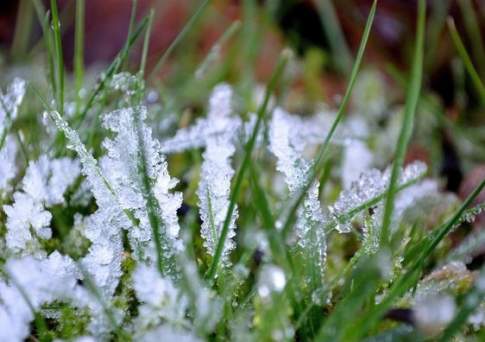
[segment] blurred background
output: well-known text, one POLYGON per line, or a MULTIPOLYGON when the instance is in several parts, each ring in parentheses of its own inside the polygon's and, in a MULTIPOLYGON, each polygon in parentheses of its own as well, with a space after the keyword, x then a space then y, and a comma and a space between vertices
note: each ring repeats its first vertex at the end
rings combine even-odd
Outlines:
MULTIPOLYGON (((204 89, 222 80, 244 85, 248 88, 267 82, 280 52, 285 47, 290 46, 298 57, 288 86, 291 90, 284 103, 289 110, 304 114, 312 111, 320 101, 336 107, 346 84, 372 1, 368 0, 224 0, 213 0, 186 36, 151 80, 167 89, 167 97, 177 97, 177 102, 195 108, 203 105, 202 95, 187 84, 208 68, 200 62, 217 65, 204 89)), ((408 152, 407 160, 422 159, 432 165, 432 173, 442 178, 446 189, 464 198, 485 175, 485 106, 452 41, 448 21, 453 20, 480 78, 485 81, 485 0, 427 0, 427 9, 425 66, 420 109, 422 119, 417 119, 415 136, 408 152)), ((417 0, 380 0, 374 24, 364 58, 364 65, 353 101, 353 116, 363 111, 376 111, 376 125, 383 129, 395 106, 403 103, 414 43, 417 0)), ((49 9, 49 1, 5 0, 0 2, 0 67, 3 73, 17 67, 17 73, 37 73, 36 69, 19 70, 33 62, 43 66, 42 27, 39 6, 49 9)), ((84 65, 95 74, 113 60, 124 44, 128 31, 132 0, 85 0, 84 65)), ((138 0, 136 16, 140 20, 153 8, 154 18, 147 65, 150 74, 158 60, 200 5, 201 0, 138 0)), ((72 71, 74 54, 75 0, 59 0, 64 62, 68 71, 72 71)), ((136 64, 140 57, 141 41, 130 51, 130 60, 136 64)))

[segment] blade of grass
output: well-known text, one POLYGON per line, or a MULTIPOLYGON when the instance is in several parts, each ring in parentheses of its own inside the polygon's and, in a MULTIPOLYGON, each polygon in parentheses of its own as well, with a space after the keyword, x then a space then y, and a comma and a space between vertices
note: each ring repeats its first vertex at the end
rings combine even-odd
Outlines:
POLYGON ((52 19, 52 27, 54 47, 54 64, 56 67, 56 82, 57 92, 56 97, 57 105, 57 109, 62 116, 64 112, 64 64, 62 46, 60 24, 57 5, 57 0, 50 0, 51 7, 52 19))
POLYGON ((482 77, 485 77, 485 49, 481 32, 480 26, 474 7, 472 0, 459 0, 458 2, 462 15, 465 25, 466 30, 472 46, 472 51, 475 58, 475 62, 478 66, 482 77))
POLYGON ((145 34, 143 46, 141 59, 139 73, 141 79, 143 79, 145 73, 147 57, 149 48, 151 33, 153 23, 154 13, 153 9, 149 11, 147 27, 145 34))
MULTIPOLYGON (((128 28, 127 35, 125 42, 128 41, 133 31, 135 23, 137 11, 138 0, 131 0, 132 2, 130 17, 128 28)), ((127 59, 121 63, 120 68, 121 70, 125 67, 127 63, 127 59)))
POLYGON ((11 48, 11 54, 14 59, 20 58, 24 56, 28 46, 31 33, 32 25, 32 20, 33 10, 31 0, 21 0, 19 4, 17 16, 15 26, 14 36, 11 48))
POLYGON ((392 216, 394 209, 394 203, 398 185, 398 182, 409 142, 412 135, 417 105, 419 98, 421 89, 423 65, 424 35, 425 29, 426 7, 424 0, 420 0, 418 4, 417 31, 413 63, 411 72, 411 76, 405 105, 403 122, 395 151, 394 161, 392 167, 388 190, 385 202, 380 241, 381 246, 388 243, 390 238, 390 227, 392 216))
POLYGON ((76 3, 75 31, 74 54, 74 70, 75 86, 76 108, 76 115, 80 110, 82 105, 81 90, 83 86, 84 82, 84 37, 85 15, 85 0, 77 0, 76 3))
POLYGON ((482 103, 485 103, 485 87, 481 80, 479 75, 475 68, 467 51, 458 33, 454 22, 452 18, 448 18, 448 26, 453 43, 458 53, 464 64, 466 69, 469 74, 476 91, 482 103))
POLYGON ((225 30, 223 34, 218 38, 209 51, 204 59, 199 65, 196 69, 195 74, 196 78, 202 78, 202 77, 210 66, 218 58, 222 46, 238 31, 241 26, 241 22, 239 20, 232 23, 227 30, 225 30))
POLYGON ((432 69, 436 66, 436 55, 438 46, 441 41, 440 36, 446 24, 446 20, 449 10, 451 4, 451 0, 432 0, 430 7, 430 13, 427 26, 426 53, 424 65, 426 71, 432 69))
POLYGON ((369 13, 355 61, 353 66, 346 91, 338 110, 336 117, 325 139, 323 144, 320 148, 306 183, 292 202, 282 229, 283 239, 287 236, 294 221, 298 208, 315 179, 320 179, 322 170, 325 163, 330 142, 338 126, 342 119, 346 109, 358 74, 372 26, 375 15, 377 3, 377 0, 374 0, 373 4, 369 13))
POLYGON ((172 42, 159 59, 155 66, 151 71, 149 75, 149 79, 152 79, 157 74, 160 69, 164 64, 175 48, 183 39, 194 25, 211 1, 212 0, 203 0, 197 9, 172 42))
POLYGON ((216 248, 213 259, 207 274, 207 278, 212 280, 215 276, 219 265, 222 252, 228 232, 231 219, 245 174, 251 162, 251 157, 258 133, 268 107, 270 97, 275 89, 283 73, 285 67, 290 57, 291 52, 288 50, 284 50, 281 54, 267 87, 262 105, 259 107, 257 115, 257 120, 250 138, 246 144, 244 150, 245 150, 243 160, 236 176, 235 182, 230 195, 230 200, 225 219, 216 248))
POLYGON ((353 59, 338 19, 332 0, 317 0, 317 5, 323 27, 332 50, 333 60, 340 72, 343 74, 347 73, 351 70, 353 59))

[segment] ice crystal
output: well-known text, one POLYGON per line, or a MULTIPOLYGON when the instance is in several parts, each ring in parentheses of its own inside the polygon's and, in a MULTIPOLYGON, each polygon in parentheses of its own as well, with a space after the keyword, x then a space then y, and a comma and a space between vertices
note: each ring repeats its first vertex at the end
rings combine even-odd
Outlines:
POLYGON ((210 139, 212 137, 223 135, 229 138, 233 139, 237 137, 237 133, 242 127, 242 122, 239 117, 231 115, 233 111, 231 103, 232 95, 232 88, 226 84, 221 84, 215 87, 210 98, 208 114, 206 118, 198 119, 194 125, 190 127, 179 129, 174 137, 167 140, 162 143, 162 151, 165 153, 177 153, 188 149, 204 147, 210 139))
MULTIPOLYGON (((303 149, 305 145, 301 141, 299 135, 302 133, 295 122, 295 118, 282 110, 277 108, 274 112, 270 127, 270 149, 277 159, 277 169, 285 175, 285 181, 287 185, 291 196, 296 195, 300 189, 304 186, 308 178, 311 167, 311 162, 307 161, 302 155, 303 149)), ((302 206, 298 209, 296 227, 296 231, 299 241, 299 245, 317 255, 314 261, 323 270, 325 264, 326 252, 326 240, 324 228, 326 220, 320 204, 318 193, 319 182, 315 182, 309 189, 302 206)))
POLYGON ((19 191, 14 194, 14 203, 11 205, 5 205, 4 209, 7 216, 7 226, 6 243, 8 248, 15 253, 32 253, 38 250, 38 238, 45 239, 49 239, 52 233, 49 227, 52 216, 46 209, 56 204, 60 204, 64 202, 64 193, 79 175, 80 171, 78 162, 69 158, 55 159, 51 160, 47 156, 43 155, 36 161, 30 162, 22 182, 22 191, 19 191))
POLYGON ((69 258, 54 252, 47 259, 39 260, 29 256, 19 259, 9 259, 4 267, 10 281, 6 282, 0 281, 0 341, 22 341, 30 334, 30 323, 34 318, 33 310, 37 310, 44 304, 55 300, 64 301, 70 301, 77 288, 77 274, 75 266, 69 258))
POLYGON ((189 342, 198 342, 202 341, 193 334, 189 332, 169 326, 164 325, 159 327, 152 329, 138 336, 138 340, 142 342, 153 342, 166 341, 189 342))
POLYGON ((45 154, 36 161, 30 163, 23 181, 23 190, 35 200, 42 203, 49 207, 53 205, 64 203, 64 194, 67 189, 76 179, 80 173, 80 166, 78 161, 67 158, 55 159, 51 160, 45 154))
MULTIPOLYGON (((349 189, 342 191, 338 199, 329 209, 337 222, 336 229, 342 233, 348 233, 351 229, 350 221, 352 217, 348 217, 352 210, 366 204, 380 196, 384 195, 387 190, 390 177, 390 171, 388 168, 384 173, 376 169, 372 169, 362 173, 358 179, 352 183, 349 189)), ((426 165, 422 162, 418 161, 410 164, 402 171, 398 184, 401 186, 414 181, 421 177, 426 171, 426 165)), ((401 211, 406 207, 404 202, 401 207, 401 211)), ((407 197, 401 197, 401 201, 405 201, 407 197)))
POLYGON ((7 221, 6 225, 8 229, 6 236, 6 243, 8 248, 15 253, 25 253, 29 254, 37 251, 39 248, 37 241, 38 238, 47 239, 51 237, 52 232, 50 228, 50 223, 52 216, 49 212, 45 210, 41 202, 37 201, 29 195, 22 192, 18 192, 14 194, 14 203, 11 205, 5 205, 4 209, 7 216, 7 221), (32 229, 35 235, 32 235, 31 230, 32 229))
MULTIPOLYGON (((203 155, 203 162, 201 172, 201 179, 198 190, 200 213, 202 220, 201 234, 204 239, 204 244, 210 254, 214 255, 228 210, 231 181, 234 171, 231 166, 231 158, 235 152, 235 148, 231 142, 232 138, 231 132, 221 130, 221 134, 207 137, 205 144, 206 149, 203 155)), ((218 125, 219 120, 228 117, 231 113, 232 109, 231 102, 232 91, 227 85, 222 85, 215 88, 210 99, 210 106, 208 118, 214 125, 218 125)), ((223 262, 227 263, 228 255, 233 247, 233 243, 232 239, 235 234, 235 221, 237 217, 237 211, 234 209, 229 226, 229 232, 226 238, 222 255, 223 262)))
POLYGON ((19 78, 15 78, 10 85, 5 93, 0 91, 0 137, 4 134, 4 130, 8 128, 8 123, 16 119, 18 113, 18 109, 23 99, 25 92, 26 82, 19 78))
POLYGON ((348 189, 354 181, 358 180, 359 176, 370 168, 373 159, 373 155, 367 147, 365 143, 359 140, 353 140, 345 145, 344 149, 342 167, 342 184, 344 189, 348 189))
POLYGON ((17 168, 15 162, 16 155, 17 151, 17 147, 15 142, 12 136, 6 136, 4 143, 3 148, 0 149, 0 191, 9 191, 9 182, 15 177, 17 172, 17 168))
POLYGON ((127 72, 120 72, 122 73, 114 74, 109 85, 113 90, 119 91, 128 96, 134 95, 137 90, 139 85, 140 85, 140 81, 138 77, 127 72))
POLYGON ((139 307, 139 313, 137 323, 137 327, 142 330, 151 326, 157 325, 164 321, 176 325, 182 325, 187 324, 185 317, 188 305, 187 299, 182 295, 171 279, 162 277, 156 268, 152 266, 139 265, 133 275, 135 292, 137 297, 141 304, 139 307))

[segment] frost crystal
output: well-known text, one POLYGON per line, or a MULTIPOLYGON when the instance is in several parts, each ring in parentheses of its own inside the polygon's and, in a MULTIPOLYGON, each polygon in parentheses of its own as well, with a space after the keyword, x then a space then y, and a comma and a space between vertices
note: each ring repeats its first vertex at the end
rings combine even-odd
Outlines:
POLYGON ((16 176, 17 170, 15 163, 17 148, 16 144, 12 136, 6 136, 4 143, 3 148, 0 149, 0 191, 9 190, 9 182, 16 176))
MULTIPOLYGON (((302 153, 305 146, 298 136, 301 133, 297 125, 295 128, 295 117, 290 115, 282 110, 277 108, 274 112, 270 127, 270 149, 277 159, 277 169, 285 174, 285 180, 290 192, 290 196, 297 194, 299 190, 304 186, 309 174, 312 164, 303 158, 302 153)), ((323 213, 318 196, 318 189, 319 185, 316 181, 309 189, 302 206, 298 209, 296 226, 296 230, 300 246, 316 254, 314 261, 323 270, 325 265, 326 251, 326 240, 324 228, 326 219, 323 213)))
MULTIPOLYGON (((224 223, 229 205, 229 201, 231 182, 234 171, 231 166, 231 159, 235 151, 235 146, 231 143, 232 137, 231 132, 221 130, 220 134, 208 137, 205 143, 206 149, 203 155, 203 162, 201 170, 201 178, 197 193, 199 200, 200 213, 202 221, 201 234, 204 239, 204 245, 207 249, 210 255, 214 255, 224 223)), ((230 88, 224 84, 215 88, 211 97, 208 119, 215 126, 219 125, 220 120, 224 121, 231 114, 231 98, 232 92, 230 88)), ((237 216, 237 209, 235 209, 232 214, 227 235, 222 254, 222 261, 227 264, 228 260, 228 256, 234 245, 232 239, 235 234, 235 223, 237 216)))
POLYGON ((135 292, 138 299, 142 304, 139 308, 139 313, 137 321, 137 325, 138 329, 142 330, 160 323, 166 321, 175 326, 188 324, 185 320, 185 316, 188 304, 187 299, 181 295, 180 291, 175 286, 171 279, 162 277, 158 271, 154 266, 149 266, 139 265, 133 275, 135 292))
POLYGON ((80 166, 78 161, 65 158, 50 160, 47 156, 43 155, 36 161, 30 163, 23 181, 23 190, 35 200, 44 203, 48 207, 58 204, 64 203, 64 193, 67 189, 76 179, 80 173, 80 166))
POLYGON ((47 156, 43 155, 36 161, 30 162, 24 178, 22 182, 22 191, 14 193, 14 203, 11 205, 5 205, 4 209, 7 216, 7 227, 6 242, 9 249, 16 253, 25 252, 35 253, 38 248, 38 238, 45 239, 49 239, 52 233, 49 227, 52 215, 44 209, 56 204, 60 204, 64 202, 64 193, 79 175, 80 171, 78 162, 67 158, 50 160, 47 156), (34 235, 30 232, 32 228, 34 235))
POLYGON ((0 341, 20 341, 26 339, 30 332, 30 323, 35 318, 32 309, 37 310, 44 304, 55 300, 64 301, 70 301, 76 292, 77 282, 77 276, 75 267, 68 257, 61 256, 58 252, 54 252, 47 259, 37 260, 31 257, 25 257, 21 259, 11 259, 6 262, 5 269, 10 282, 0 282, 0 341))
POLYGON ((223 135, 233 139, 237 137, 237 133, 242 127, 242 122, 240 118, 232 115, 232 107, 231 102, 232 94, 232 90, 230 86, 226 84, 220 84, 214 88, 210 100, 208 113, 206 118, 198 119, 194 125, 190 127, 180 129, 173 138, 168 139, 162 143, 162 153, 175 153, 194 148, 204 147, 210 139, 212 137, 223 135))
POLYGON ((15 78, 5 93, 0 91, 0 137, 4 134, 4 130, 8 128, 8 123, 16 119, 18 113, 18 109, 22 101, 25 94, 25 89, 26 83, 23 79, 15 78))
MULTIPOLYGON (((329 208, 334 217, 337 222, 336 229, 342 233, 348 233, 351 229, 350 221, 352 217, 347 217, 352 210, 357 208, 380 196, 384 195, 387 190, 390 177, 390 169, 382 172, 376 169, 372 169, 362 173, 358 179, 352 183, 349 189, 342 191, 337 201, 329 208)), ((398 184, 401 186, 414 181, 421 177, 426 171, 426 166, 423 162, 417 161, 407 166, 402 173, 398 184)), ((406 206, 404 202, 401 202, 401 213, 406 206)), ((401 197, 401 201, 405 201, 407 197, 401 197)))
POLYGON ((348 189, 354 181, 358 180, 359 176, 370 168, 373 159, 373 155, 364 142, 357 140, 352 140, 351 142, 345 145, 344 150, 342 168, 342 183, 344 189, 348 189))

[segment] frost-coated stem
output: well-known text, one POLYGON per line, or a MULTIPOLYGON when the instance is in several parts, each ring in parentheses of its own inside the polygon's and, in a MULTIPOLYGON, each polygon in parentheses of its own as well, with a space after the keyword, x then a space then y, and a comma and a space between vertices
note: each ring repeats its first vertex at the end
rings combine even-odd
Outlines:
POLYGON ((233 212, 236 205, 236 200, 239 193, 246 170, 250 164, 252 151, 263 119, 266 113, 270 97, 282 75, 291 53, 289 50, 284 50, 281 54, 278 62, 273 73, 265 93, 264 101, 258 110, 256 123, 251 136, 245 147, 245 154, 240 168, 237 174, 233 190, 231 191, 230 202, 221 232, 220 236, 212 262, 207 274, 207 279, 212 279, 215 277, 222 254, 229 228, 233 212))

